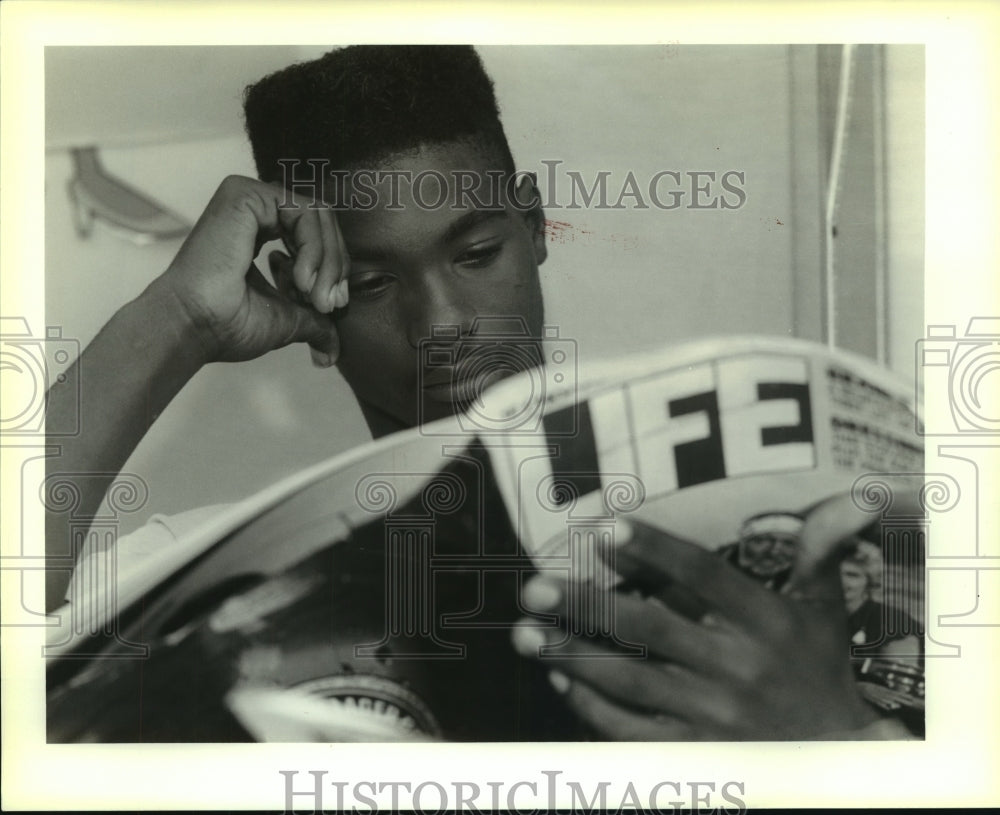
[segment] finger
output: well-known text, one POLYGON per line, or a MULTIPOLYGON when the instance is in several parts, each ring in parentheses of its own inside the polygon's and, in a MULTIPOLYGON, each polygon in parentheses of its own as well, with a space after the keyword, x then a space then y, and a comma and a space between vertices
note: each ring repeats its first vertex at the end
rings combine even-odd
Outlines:
POLYGON ((299 205, 279 209, 279 216, 287 247, 294 258, 293 271, 293 279, 298 290, 307 295, 312 291, 323 257, 323 238, 317 210, 299 205))
POLYGON ((268 257, 269 267, 277 289, 279 293, 291 300, 301 303, 301 293, 296 287, 292 276, 293 264, 292 258, 282 252, 275 250, 270 253, 268 257))
POLYGON ((346 307, 349 302, 349 279, 351 267, 351 261, 343 235, 336 217, 335 211, 330 209, 330 219, 339 251, 341 276, 337 286, 337 307, 346 307))
MULTIPOLYGON (((858 534, 876 519, 875 513, 860 506, 849 492, 825 500, 808 512, 800 536, 799 550, 790 577, 782 593, 817 602, 830 602, 842 600, 842 588, 840 580, 840 562, 856 545, 858 534)), ((918 492, 903 482, 897 482, 887 477, 886 488, 891 491, 894 509, 902 513, 914 513, 918 518, 921 514, 918 492)))
POLYGON ((278 292, 287 299, 297 304, 312 309, 312 303, 308 295, 299 290, 296 286, 293 275, 294 260, 283 253, 276 251, 269 254, 269 264, 278 292))
POLYGON ((780 600, 771 592, 705 548, 633 519, 627 523, 633 528, 630 540, 614 551, 614 569, 625 578, 656 582, 662 585, 678 584, 706 605, 708 609, 720 612, 731 621, 750 625, 772 618, 777 612, 780 600))
POLYGON ((330 313, 338 303, 338 287, 342 275, 340 243, 338 241, 331 211, 325 209, 317 211, 317 219, 323 246, 323 253, 317 276, 310 293, 311 302, 322 313, 330 313))
POLYGON ((571 638, 563 632, 548 631, 526 624, 515 626, 513 641, 516 649, 524 656, 536 659, 546 666, 600 690, 602 694, 618 703, 659 713, 666 713, 688 719, 693 717, 705 721, 712 721, 729 707, 714 682, 679 665, 635 656, 625 656, 596 643, 579 637, 571 638))
POLYGON ((526 584, 522 597, 524 607, 528 612, 553 613, 573 632, 580 628, 571 617, 572 608, 588 618, 601 618, 620 641, 646 646, 649 655, 692 667, 704 673, 718 674, 724 670, 738 643, 727 629, 698 623, 675 611, 656 598, 642 596, 638 592, 606 591, 585 583, 565 582, 537 576, 526 584))
MULTIPOLYGON (((296 342, 307 342, 310 346, 314 363, 320 367, 329 367, 335 363, 339 355, 339 340, 334 323, 330 317, 319 313, 310 306, 296 301, 303 297, 297 290, 292 290, 293 296, 291 300, 277 288, 269 283, 254 263, 247 272, 248 285, 255 291, 267 298, 273 317, 277 322, 277 333, 280 338, 274 347, 281 347, 296 342)), ((281 285, 287 290, 289 277, 280 272, 274 276, 283 281, 281 285)), ((275 268, 274 255, 279 253, 272 253, 268 260, 272 262, 272 272, 275 268)))
POLYGON ((563 674, 556 673, 552 683, 564 693, 568 704, 582 720, 603 736, 620 741, 693 741, 691 725, 675 717, 633 711, 608 699, 584 683, 570 679, 563 674))
MULTIPOLYGON (((311 302, 295 286, 292 276, 293 260, 280 251, 275 250, 269 254, 268 260, 278 293, 291 302, 312 311, 311 302)), ((319 319, 321 333, 318 340, 313 341, 309 340, 312 363, 318 367, 329 367, 335 363, 340 352, 334 324, 328 319, 319 319)))
POLYGON ((611 572, 622 578, 622 582, 618 586, 618 590, 624 593, 637 592, 645 596, 653 597, 682 615, 693 620, 700 620, 708 609, 705 603, 693 592, 681 584, 674 581, 664 574, 641 567, 633 561, 623 563, 621 569, 617 569, 616 558, 617 548, 628 542, 635 534, 633 526, 623 519, 618 519, 615 546, 598 548, 598 553, 605 562, 611 572))
POLYGON ((340 345, 335 325, 328 315, 322 315, 309 306, 288 304, 292 315, 292 325, 287 344, 294 342, 304 342, 309 344, 313 363, 319 367, 329 367, 335 364, 339 357, 340 345))
POLYGON ((843 603, 843 591, 840 575, 840 563, 857 542, 853 536, 871 522, 871 515, 860 511, 847 493, 827 499, 812 510, 807 516, 800 535, 799 549, 789 578, 782 590, 783 594, 813 603, 835 606, 843 603))
MULTIPOLYGON (((653 599, 689 620, 700 621, 709 609, 707 604, 688 588, 676 582, 654 579, 645 569, 624 579, 618 588, 621 593, 637 593, 641 596, 653 599)), ((612 567, 612 570, 624 577, 621 573, 612 567)), ((624 566, 623 571, 630 567, 624 566)))
POLYGON ((253 289, 265 297, 272 298, 278 297, 279 293, 276 287, 270 284, 259 269, 255 264, 251 264, 247 272, 246 277, 247 284, 253 289))
POLYGON ((614 631, 623 640, 646 645, 651 656, 682 664, 707 675, 718 675, 725 672, 730 662, 739 655, 733 653, 739 644, 730 629, 702 624, 682 615, 657 599, 617 593, 613 619, 614 631))

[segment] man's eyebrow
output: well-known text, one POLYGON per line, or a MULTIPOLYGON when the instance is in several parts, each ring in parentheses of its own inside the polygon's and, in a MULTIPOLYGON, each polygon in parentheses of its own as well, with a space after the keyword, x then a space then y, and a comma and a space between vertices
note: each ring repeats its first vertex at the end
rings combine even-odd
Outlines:
MULTIPOLYGON (((506 218, 506 209, 476 209, 467 212, 448 225, 441 235, 439 242, 445 244, 450 243, 458 238, 464 233, 490 220, 506 218)), ((350 257, 355 261, 376 263, 385 262, 393 257, 394 253, 391 247, 385 246, 373 246, 369 247, 349 248, 350 257)))
POLYGON ((389 249, 373 248, 356 248, 348 247, 350 257, 352 261, 376 263, 383 262, 391 258, 392 253, 389 249))
POLYGON ((461 236, 465 232, 487 221, 495 219, 504 219, 508 216, 505 209, 474 209, 452 222, 445 231, 442 237, 443 242, 450 242, 461 236))

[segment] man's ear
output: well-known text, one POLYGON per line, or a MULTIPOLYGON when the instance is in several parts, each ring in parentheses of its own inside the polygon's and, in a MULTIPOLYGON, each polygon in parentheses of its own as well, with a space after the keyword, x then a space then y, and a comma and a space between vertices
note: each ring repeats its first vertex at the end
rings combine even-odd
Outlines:
POLYGON ((544 213, 541 204, 541 196, 538 190, 534 173, 521 175, 515 193, 519 207, 531 232, 536 261, 537 265, 543 263, 547 257, 547 247, 545 239, 545 229, 546 223, 544 213))

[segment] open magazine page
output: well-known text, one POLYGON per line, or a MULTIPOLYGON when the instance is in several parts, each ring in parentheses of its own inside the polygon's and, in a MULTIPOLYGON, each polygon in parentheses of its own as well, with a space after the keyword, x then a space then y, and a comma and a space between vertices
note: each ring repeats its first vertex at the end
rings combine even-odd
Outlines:
POLYGON ((613 644, 619 659, 645 659, 648 644, 625 641, 616 633, 614 596, 643 590, 640 582, 615 573, 615 549, 624 530, 647 524, 705 547, 776 593, 784 590, 797 562, 831 554, 801 551, 798 537, 809 509, 831 496, 847 493, 872 522, 857 537, 837 543, 846 602, 863 594, 850 610, 843 644, 868 704, 900 725, 898 738, 923 735, 923 530, 918 517, 892 518, 890 476, 910 476, 918 490, 923 456, 911 390, 868 360, 804 341, 749 337, 702 341, 618 359, 579 372, 572 346, 555 337, 542 346, 546 363, 489 389, 465 413, 385 438, 296 475, 227 510, 153 558, 121 571, 128 552, 95 552, 79 566, 63 628, 51 631, 48 703, 49 739, 54 742, 211 741, 583 740, 601 738, 576 717, 547 677, 546 659, 566 655, 558 642, 538 660, 526 660, 511 646, 511 630, 527 614, 539 631, 562 632, 569 621, 526 610, 522 594, 528 578, 540 572, 563 582, 572 601, 590 610, 573 620, 573 633, 613 644), (147 648, 149 659, 129 659, 147 648))

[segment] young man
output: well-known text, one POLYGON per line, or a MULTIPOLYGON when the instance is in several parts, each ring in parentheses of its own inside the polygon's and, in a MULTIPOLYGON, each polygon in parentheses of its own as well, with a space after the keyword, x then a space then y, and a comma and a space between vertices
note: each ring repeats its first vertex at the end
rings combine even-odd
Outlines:
MULTIPOLYGON (((545 260, 544 219, 532 181, 516 176, 489 79, 471 47, 360 47, 346 48, 267 77, 247 92, 247 123, 261 180, 232 177, 224 180, 169 268, 136 299, 115 315, 69 373, 70 382, 50 393, 50 418, 76 408, 70 397, 79 382, 84 434, 67 442, 57 465, 62 472, 102 474, 78 480, 83 512, 96 509, 107 486, 156 417, 196 371, 207 362, 248 360, 289 343, 308 342, 317 365, 336 365, 352 388, 375 437, 458 411, 508 369, 462 379, 456 367, 426 378, 419 349, 431 337, 460 354, 483 318, 504 317, 538 339, 544 317, 537 267, 545 260), (252 262, 264 243, 278 237, 288 250, 269 255, 273 287, 252 262), (442 325, 456 330, 445 340, 433 331, 442 325)), ((777 595, 697 546, 636 523, 615 564, 624 575, 641 577, 655 598, 620 595, 615 602, 619 635, 649 645, 649 660, 554 659, 552 681, 574 711, 602 737, 653 740, 902 736, 898 729, 885 730, 856 691, 843 642, 844 613, 835 563, 812 563, 790 579, 795 592, 777 595)), ((840 540, 870 522, 843 496, 817 508, 806 520, 800 536, 805 544, 840 540)), ((47 525, 48 605, 59 606, 69 579, 57 556, 66 549, 67 527, 54 516, 47 525)), ((559 585, 538 579, 526 588, 524 602, 534 610, 570 615, 559 585)), ((514 644, 525 657, 538 658, 536 630, 516 628, 514 644)))

